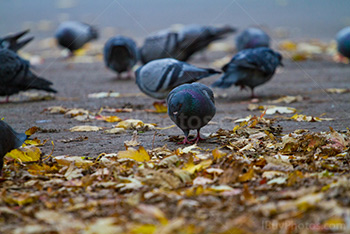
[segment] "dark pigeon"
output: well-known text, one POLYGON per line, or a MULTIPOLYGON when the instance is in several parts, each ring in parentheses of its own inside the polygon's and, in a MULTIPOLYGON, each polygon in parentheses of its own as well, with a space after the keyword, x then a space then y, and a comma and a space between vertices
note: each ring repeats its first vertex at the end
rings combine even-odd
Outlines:
POLYGON ((0 36, 0 49, 2 48, 11 50, 15 52, 16 52, 23 47, 35 37, 29 37, 20 41, 18 41, 20 38, 29 32, 29 30, 25 30, 25 31, 20 32, 6 36, 2 38, 0 36))
POLYGON ((213 118, 216 112, 214 98, 212 90, 208 87, 202 84, 198 83, 194 83, 190 84, 184 84, 172 90, 169 94, 167 98, 168 114, 172 121, 184 132, 185 138, 181 144, 184 144, 195 142, 197 143, 201 139, 200 134, 200 130, 203 126, 207 125, 209 121, 213 118), (188 139, 188 137, 190 130, 197 130, 197 137, 191 142, 188 139))
POLYGON ((9 152, 14 149, 19 148, 24 142, 27 138, 26 134, 22 133, 18 133, 11 128, 13 127, 9 126, 5 121, 0 120, 0 175, 2 175, 3 161, 4 156, 9 152))
POLYGON ((270 45, 270 37, 262 30, 258 28, 246 28, 242 33, 237 36, 236 41, 236 47, 237 51, 239 51, 250 48, 267 47, 271 46, 270 45))
POLYGON ((182 61, 186 61, 195 53, 204 49, 212 42, 223 38, 229 34, 234 32, 237 30, 229 26, 219 27, 208 26, 194 25, 189 25, 184 27, 177 32, 170 30, 164 30, 146 38, 143 46, 141 49, 141 60, 144 64, 148 62, 156 59, 167 58, 173 58, 182 61))
POLYGON ((350 27, 345 27, 347 28, 344 28, 340 31, 338 33, 336 37, 337 45, 338 52, 345 57, 349 58, 350 60, 350 27))
POLYGON ((150 96, 154 98, 161 99, 165 99, 170 91, 174 88, 182 84, 194 82, 206 77, 216 74, 221 72, 208 68, 199 68, 190 64, 173 59, 169 58, 164 58, 166 59, 161 59, 152 61, 137 69, 136 74, 136 82, 141 91, 150 96))
POLYGON ((212 87, 227 88, 232 85, 241 86, 242 89, 246 86, 251 88, 252 93, 251 97, 255 97, 254 92, 254 88, 270 80, 274 74, 277 67, 279 65, 283 66, 282 61, 282 57, 280 53, 276 52, 271 49, 263 47, 243 50, 235 55, 228 64, 227 64, 222 68, 225 73, 220 79, 213 83, 212 87))
POLYGON ((83 47, 86 43, 90 41, 98 38, 98 33, 96 28, 87 24, 75 21, 67 21, 60 24, 56 31, 55 36, 59 45, 70 50, 72 52, 83 47))
POLYGON ((130 72, 132 71, 132 67, 137 63, 138 59, 138 49, 136 43, 130 38, 122 36, 117 36, 112 38, 107 41, 104 47, 104 61, 106 66, 119 74, 126 71, 129 73, 129 77, 131 77, 130 72))
POLYGON ((8 96, 25 90, 34 89, 43 90, 56 93, 56 91, 50 87, 52 84, 51 82, 37 76, 30 71, 30 67, 29 62, 25 60, 20 57, 14 52, 10 50, 6 49, 0 49, 0 96, 7 96, 7 102, 8 100, 8 96))

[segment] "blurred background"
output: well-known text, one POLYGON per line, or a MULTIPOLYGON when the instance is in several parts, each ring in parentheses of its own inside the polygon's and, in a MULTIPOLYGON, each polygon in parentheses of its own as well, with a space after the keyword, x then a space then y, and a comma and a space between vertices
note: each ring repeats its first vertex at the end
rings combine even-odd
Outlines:
POLYGON ((174 24, 187 24, 194 23, 210 25, 227 24, 243 29, 248 26, 260 25, 268 32, 273 39, 284 38, 302 39, 313 38, 324 40, 331 40, 342 27, 350 25, 350 1, 346 0, 331 1, 327 0, 224 0, 217 1, 209 0, 147 0, 55 0, 51 1, 33 0, 0 0, 0 36, 23 29, 31 28, 31 34, 38 39, 53 36, 54 31, 59 23, 66 20, 76 20, 98 26, 101 33, 101 40, 105 41, 109 37, 116 34, 121 34, 134 37, 138 42, 152 32, 169 27, 174 24))

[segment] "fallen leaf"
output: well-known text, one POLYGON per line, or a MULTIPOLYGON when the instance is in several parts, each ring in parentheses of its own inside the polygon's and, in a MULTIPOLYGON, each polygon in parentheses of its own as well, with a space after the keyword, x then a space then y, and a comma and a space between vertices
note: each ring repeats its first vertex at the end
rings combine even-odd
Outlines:
POLYGON ((112 97, 114 98, 122 96, 119 94, 121 93, 115 92, 109 91, 111 92, 105 92, 93 93, 88 95, 88 98, 107 98, 112 97))
POLYGON ((327 94, 328 93, 337 94, 347 93, 350 92, 350 89, 340 88, 328 88, 330 89, 326 89, 327 94))
POLYGON ((272 101, 268 101, 271 103, 284 103, 288 104, 296 102, 299 102, 303 100, 303 97, 299 95, 297 96, 285 96, 272 101))
POLYGON ((138 150, 137 150, 133 148, 129 148, 125 151, 122 151, 118 152, 118 158, 125 158, 132 159, 139 162, 149 161, 150 159, 150 157, 146 150, 145 150, 143 146, 140 146, 138 150))
POLYGON ((155 109, 155 112, 158 113, 167 113, 167 107, 164 102, 154 102, 153 105, 155 109))
POLYGON ((4 156, 9 157, 10 157, 18 160, 22 162, 27 162, 38 161, 40 158, 41 153, 40 149, 34 146, 25 146, 27 147, 23 147, 16 149, 15 149, 9 152, 4 156))
POLYGON ((82 125, 80 126, 76 126, 69 129, 72 132, 85 132, 94 131, 98 131, 102 128, 101 127, 95 126, 82 125))

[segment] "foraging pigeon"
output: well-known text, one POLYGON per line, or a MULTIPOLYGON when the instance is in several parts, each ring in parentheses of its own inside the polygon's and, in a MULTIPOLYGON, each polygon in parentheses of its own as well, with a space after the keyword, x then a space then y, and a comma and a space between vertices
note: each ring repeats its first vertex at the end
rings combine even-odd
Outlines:
POLYGON ((200 129, 208 123, 214 116, 216 112, 214 98, 212 90, 208 87, 202 84, 198 83, 193 83, 191 84, 184 84, 172 90, 169 94, 167 98, 168 110, 168 114, 172 121, 184 132, 185 138, 181 144, 192 143, 188 139, 188 137, 190 130, 197 129, 197 137, 193 141, 197 142, 201 140, 200 133, 200 129))
POLYGON ((144 64, 148 62, 156 59, 167 58, 173 58, 182 61, 187 61, 194 53, 204 49, 212 42, 216 40, 224 38, 227 34, 232 33, 237 30, 233 28, 228 26, 221 27, 217 27, 196 25, 190 25, 183 27, 180 31, 176 32, 169 30, 163 30, 150 37, 146 38, 143 46, 141 49, 141 60, 144 64))
POLYGON ((236 47, 237 51, 239 51, 250 48, 267 47, 269 47, 270 43, 270 38, 265 32, 258 28, 246 28, 242 33, 237 36, 236 41, 236 47))
MULTIPOLYGON (((119 74, 125 71, 131 72, 132 67, 137 63, 138 57, 138 49, 135 42, 130 38, 122 36, 117 36, 112 38, 107 41, 104 47, 104 61, 106 66, 115 71, 119 74)), ((129 76, 130 78, 130 73, 129 76)))
POLYGON ((24 46, 34 38, 35 37, 30 37, 21 41, 16 41, 21 37, 29 32, 29 29, 27 30, 10 35, 0 38, 0 49, 3 48, 11 50, 15 52, 16 52, 24 46))
POLYGON ((336 37, 337 43, 337 48, 339 53, 346 57, 350 59, 350 27, 346 27, 339 31, 336 37))
POLYGON ((68 49, 72 52, 82 47, 88 42, 94 39, 98 39, 98 34, 97 29, 92 26, 89 25, 84 23, 73 21, 67 21, 60 24, 56 31, 55 36, 59 45, 68 49))
POLYGON ((53 84, 51 82, 39 77, 32 73, 29 69, 29 62, 25 60, 20 57, 14 52, 10 50, 6 49, 0 49, 0 96, 7 96, 6 102, 8 102, 8 96, 17 93, 21 91, 32 89, 36 89, 43 90, 56 93, 56 91, 49 86, 53 84))
POLYGON ((195 82, 201 79, 221 72, 208 68, 199 68, 190 64, 173 59, 169 58, 164 58, 166 59, 161 59, 152 61, 148 63, 137 69, 136 74, 136 82, 141 91, 150 96, 154 98, 161 99, 165 99, 170 91, 174 88, 182 84, 195 82))
POLYGON ((212 87, 227 88, 234 84, 243 88, 246 86, 250 87, 252 92, 252 96, 250 97, 255 97, 254 92, 255 87, 264 83, 271 79, 274 74, 277 67, 279 65, 283 66, 282 61, 282 56, 281 54, 270 49, 265 47, 261 47, 259 48, 249 49, 243 50, 236 54, 231 60, 231 61, 222 68, 225 73, 220 79, 213 83, 212 87))
POLYGON ((7 153, 16 148, 20 147, 27 138, 27 136, 23 133, 18 133, 12 129, 12 127, 8 125, 8 124, 1 120, 0 121, 0 176, 2 173, 3 163, 3 159, 6 154, 7 153))

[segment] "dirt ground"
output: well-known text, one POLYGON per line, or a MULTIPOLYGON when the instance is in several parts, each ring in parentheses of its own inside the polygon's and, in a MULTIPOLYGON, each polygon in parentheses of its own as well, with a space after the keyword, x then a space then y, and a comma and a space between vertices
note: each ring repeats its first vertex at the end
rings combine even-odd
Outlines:
MULTIPOLYGON (((45 109, 52 106, 60 106, 68 108, 83 108, 93 112, 98 112, 102 107, 117 108, 129 107, 134 110, 129 113, 106 113, 104 114, 116 115, 123 119, 139 119, 146 123, 155 123, 159 127, 166 127, 173 124, 167 114, 151 113, 145 111, 145 109, 153 109, 152 105, 155 100, 140 93, 134 79, 127 79, 117 80, 115 74, 105 68, 102 61, 83 63, 74 63, 58 57, 45 59, 44 63, 35 66, 36 73, 52 81, 58 92, 54 100, 42 101, 29 101, 25 97, 16 102, 16 96, 10 97, 11 103, 0 104, 0 116, 18 131, 24 131, 33 126, 37 126, 43 129, 54 129, 58 131, 47 133, 39 132, 32 136, 42 140, 47 139, 54 142, 54 156, 61 155, 96 156, 103 152, 110 153, 119 151, 124 149, 124 140, 130 140, 133 131, 129 129, 126 133, 110 135, 102 131, 94 132, 69 132, 70 128, 79 125, 94 125, 109 128, 116 124, 95 120, 88 122, 81 122, 56 114, 49 114, 45 109), (129 97, 94 99, 88 98, 88 94, 99 92, 106 92, 111 90, 125 94, 136 94, 129 97), (81 137, 88 137, 83 141, 64 142, 81 137)), ((321 116, 334 119, 333 121, 313 122, 299 122, 286 120, 294 114, 272 115, 267 117, 276 119, 278 124, 282 126, 285 134, 297 129, 308 129, 315 132, 327 130, 331 127, 337 130, 344 130, 350 126, 350 93, 330 94, 324 91, 328 88, 350 88, 350 65, 336 63, 326 56, 324 59, 295 62, 288 58, 284 58, 284 67, 279 68, 272 80, 256 89, 256 93, 259 97, 258 104, 265 105, 270 101, 286 95, 296 96, 301 95, 305 100, 289 104, 276 104, 283 106, 293 107, 297 109, 298 113, 317 117, 321 116)), ((217 112, 211 123, 202 129, 203 136, 216 132, 219 128, 232 129, 236 124, 233 120, 252 115, 260 115, 262 111, 250 111, 246 108, 251 104, 250 92, 246 90, 241 91, 236 86, 225 90, 213 90, 217 94, 216 103, 217 112)), ((139 140, 146 149, 166 145, 172 150, 179 146, 168 138, 174 136, 182 136, 182 131, 176 127, 173 128, 139 133, 139 140)), ((226 53, 219 53, 207 52, 204 60, 202 55, 197 55, 189 62, 202 67, 212 67, 212 62, 217 59, 226 55, 226 53)), ((220 146, 208 138, 206 141, 198 143, 200 147, 213 149, 220 146)), ((208 86, 220 76, 214 76, 200 81, 208 86)), ((51 152, 53 146, 49 143, 41 148, 46 155, 51 152)))

